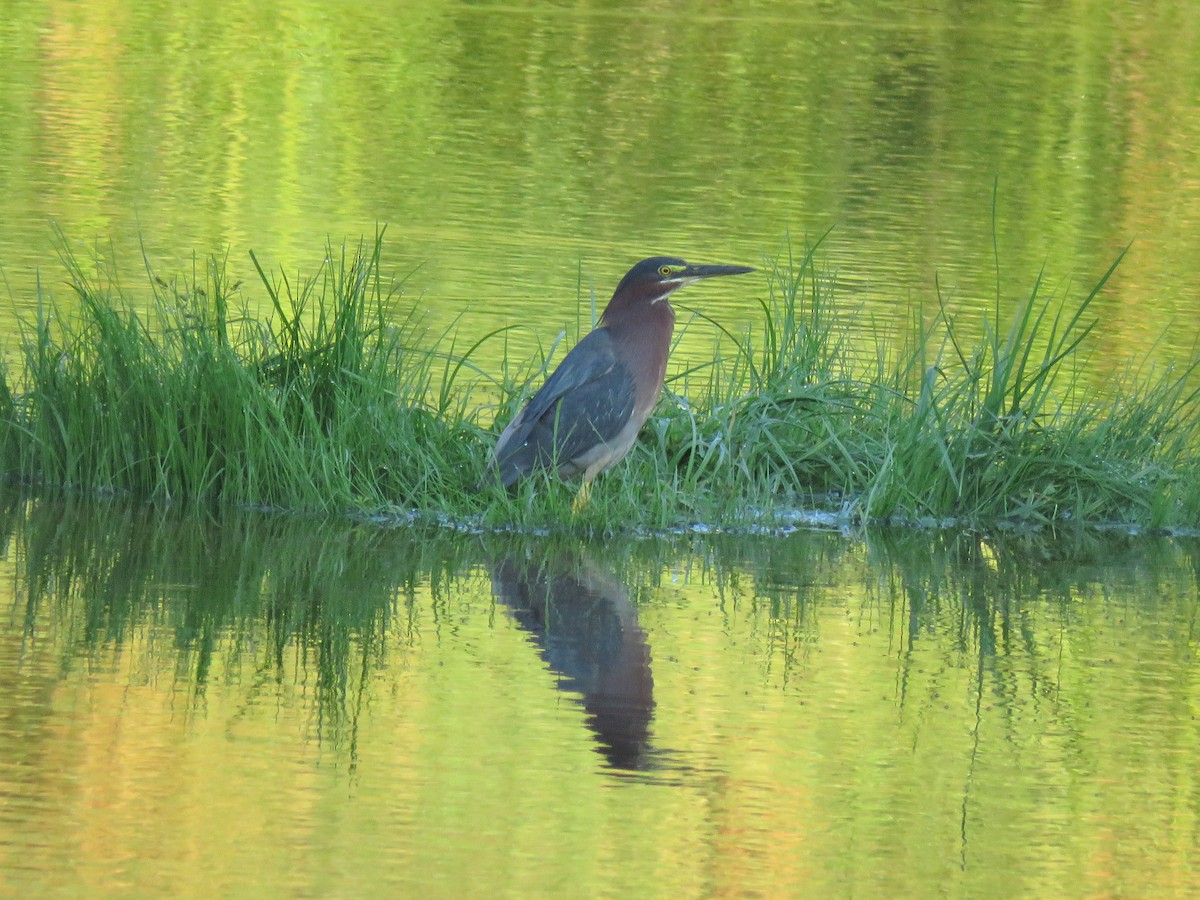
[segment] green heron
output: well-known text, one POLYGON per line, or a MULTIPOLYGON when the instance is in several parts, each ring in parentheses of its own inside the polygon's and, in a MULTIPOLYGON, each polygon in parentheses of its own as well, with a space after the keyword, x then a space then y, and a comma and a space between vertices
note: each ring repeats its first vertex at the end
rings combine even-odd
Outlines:
POLYGON ((675 257, 654 257, 638 263, 622 278, 595 329, 585 336, 571 351, 499 437, 492 460, 502 485, 508 486, 542 468, 554 468, 563 479, 582 473, 582 484, 575 502, 576 509, 586 503, 594 476, 623 459, 658 400, 663 384, 675 317, 667 298, 678 289, 703 278, 753 272, 751 267, 723 265, 693 265, 675 257))

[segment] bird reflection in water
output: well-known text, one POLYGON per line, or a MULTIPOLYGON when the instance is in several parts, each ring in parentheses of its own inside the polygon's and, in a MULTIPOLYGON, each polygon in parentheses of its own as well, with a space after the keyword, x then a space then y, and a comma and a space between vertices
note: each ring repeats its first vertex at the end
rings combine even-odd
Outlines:
POLYGON ((649 647, 625 587, 616 577, 583 554, 568 553, 533 559, 514 553, 502 556, 491 565, 491 578, 496 599, 508 607, 517 623, 530 634, 548 665, 562 677, 558 688, 580 693, 588 727, 594 732, 599 748, 611 767, 623 770, 646 769, 654 701, 649 647))

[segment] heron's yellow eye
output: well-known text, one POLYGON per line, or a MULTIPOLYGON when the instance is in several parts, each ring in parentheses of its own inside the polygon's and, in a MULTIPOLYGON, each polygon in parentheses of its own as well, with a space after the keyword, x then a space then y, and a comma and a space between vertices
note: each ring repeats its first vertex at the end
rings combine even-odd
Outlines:
POLYGON ((670 275, 672 271, 671 267, 668 265, 662 265, 659 270, 660 274, 665 277, 670 275))

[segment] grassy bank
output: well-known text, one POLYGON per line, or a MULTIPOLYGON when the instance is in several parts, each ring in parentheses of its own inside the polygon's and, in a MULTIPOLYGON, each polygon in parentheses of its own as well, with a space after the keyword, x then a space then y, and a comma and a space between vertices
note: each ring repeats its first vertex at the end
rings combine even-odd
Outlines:
POLYGON ((847 351, 846 336, 865 329, 839 310, 813 250, 777 261, 753 293, 762 307, 756 326, 743 334, 726 331, 713 363, 676 376, 631 457, 598 481, 587 510, 571 515, 572 487, 547 477, 532 479, 512 495, 487 484, 487 459, 497 431, 558 359, 508 360, 500 372, 483 372, 477 345, 463 348, 453 331, 429 338, 382 259, 382 240, 331 253, 320 271, 301 283, 260 269, 255 285, 230 285, 218 259, 173 282, 151 275, 141 299, 123 294, 116 278, 63 256, 74 297, 60 308, 46 300, 22 330, 19 355, 0 372, 0 469, 10 480, 73 489, 127 493, 153 501, 373 515, 412 515, 471 527, 656 531, 698 523, 713 526, 773 525, 800 509, 835 509, 839 521, 1042 525, 1118 523, 1142 527, 1200 527, 1200 420, 1192 370, 1137 373, 1098 388, 1078 377, 1094 319, 1090 307, 1110 273, 1080 298, 1045 297, 1037 281, 1011 322, 997 312, 979 337, 966 339, 940 307, 903 347, 880 344, 869 365, 847 351), (265 318, 248 314, 248 299, 266 300, 273 312, 265 318))

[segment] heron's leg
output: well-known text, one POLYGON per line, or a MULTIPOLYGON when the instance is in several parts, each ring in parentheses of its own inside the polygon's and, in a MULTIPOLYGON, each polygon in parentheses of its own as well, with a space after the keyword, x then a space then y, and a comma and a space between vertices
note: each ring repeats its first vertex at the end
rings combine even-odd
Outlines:
POLYGON ((588 503, 590 498, 591 484, 590 479, 585 479, 582 483, 572 503, 572 513, 579 513, 588 503))

